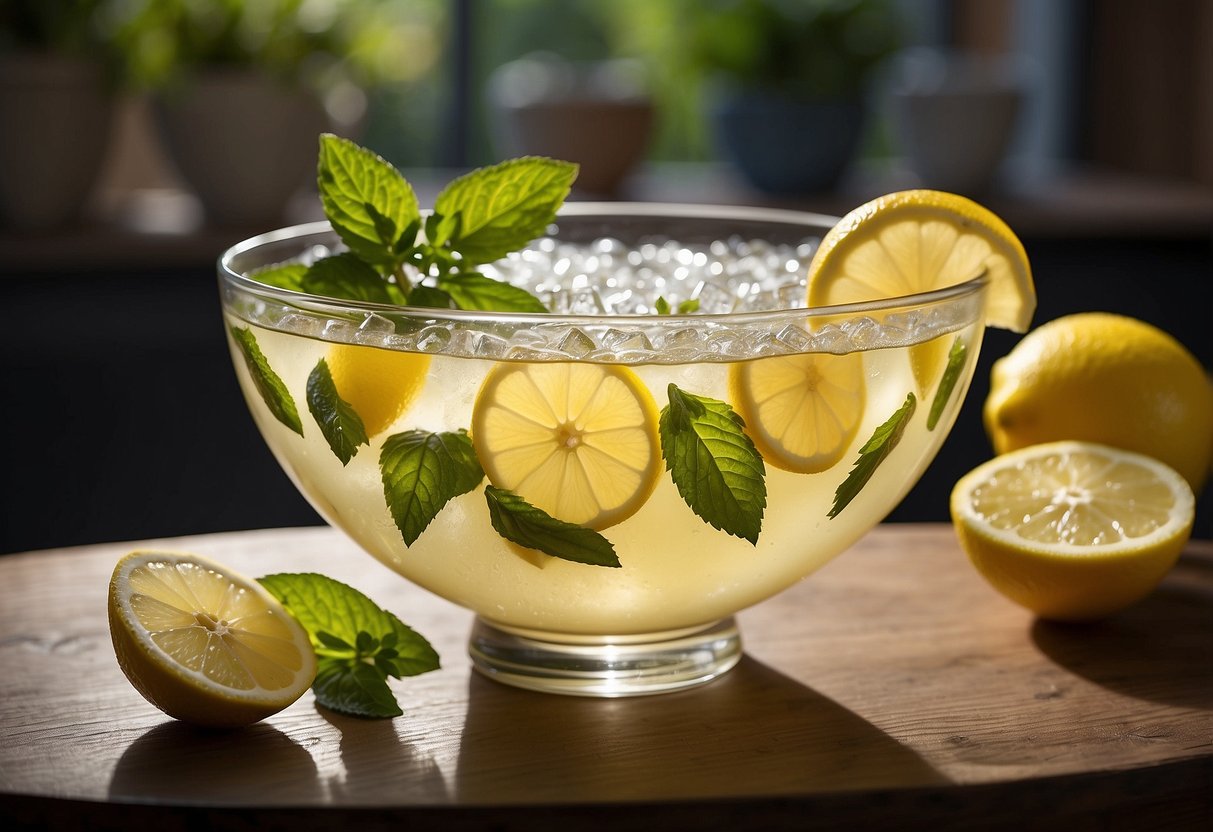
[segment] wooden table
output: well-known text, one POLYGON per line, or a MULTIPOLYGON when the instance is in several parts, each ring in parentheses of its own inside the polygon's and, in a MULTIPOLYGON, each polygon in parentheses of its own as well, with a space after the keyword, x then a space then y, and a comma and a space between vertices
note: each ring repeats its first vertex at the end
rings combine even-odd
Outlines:
POLYGON ((1193 542, 1158 591, 1135 608, 1102 623, 1081 626, 1044 624, 992 592, 965 561, 948 526, 886 524, 812 578, 739 616, 748 656, 727 676, 697 690, 639 699, 597 700, 550 696, 508 688, 472 673, 463 648, 471 615, 406 583, 327 528, 271 530, 35 552, 0 558, 0 818, 30 828, 466 830, 882 828, 1079 829, 1209 829, 1213 820, 1213 542, 1193 542), (151 545, 200 552, 253 576, 279 571, 322 571, 363 590, 430 638, 443 658, 442 670, 392 684, 407 713, 391 721, 363 721, 318 710, 310 695, 263 723, 233 734, 201 734, 160 714, 130 687, 115 664, 106 624, 105 593, 112 566, 128 549, 151 545))

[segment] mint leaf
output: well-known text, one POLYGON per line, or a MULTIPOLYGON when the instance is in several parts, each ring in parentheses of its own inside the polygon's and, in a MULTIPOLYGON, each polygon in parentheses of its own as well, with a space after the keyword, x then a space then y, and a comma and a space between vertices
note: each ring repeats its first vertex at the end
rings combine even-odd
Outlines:
POLYGON ((837 516, 858 494, 866 484, 882 461, 888 456, 901 439, 906 425, 916 409, 916 398, 911 391, 902 406, 884 423, 876 428, 872 436, 860 450, 860 456, 849 475, 836 491, 833 507, 826 516, 832 519, 837 516))
POLYGON ((655 302, 655 312, 659 315, 667 315, 671 314, 671 308, 668 302, 663 296, 658 296, 655 302))
POLYGON ((538 550, 550 555, 571 561, 596 566, 617 567, 621 565, 611 543, 596 531, 557 519, 509 491, 490 485, 484 490, 493 527, 502 537, 522 546, 538 550))
POLYGON ((540 157, 523 157, 473 171, 449 183, 435 200, 434 212, 445 217, 460 215, 459 227, 452 230, 447 245, 461 254, 466 265, 493 261, 521 247, 544 232, 569 192, 578 170, 576 164, 540 157))
POLYGON ((440 277, 437 282, 438 289, 448 294, 463 309, 511 312, 546 312, 547 308, 533 295, 521 288, 473 272, 440 277))
POLYGON ((660 412, 659 428, 663 457, 680 494, 694 512, 713 527, 756 544, 760 531, 766 503, 765 464, 744 430, 744 421, 725 402, 684 392, 671 383, 668 389, 669 404, 660 412))
POLYGON ((390 436, 385 442, 380 453, 380 467, 385 496, 391 514, 407 546, 411 546, 449 500, 473 489, 480 483, 484 475, 466 431, 435 433, 414 430, 390 436))
POLYGON ((416 197, 411 186, 391 164, 373 152, 332 134, 321 134, 318 170, 318 187, 325 214, 333 228, 350 249, 368 263, 393 268, 402 261, 402 252, 412 245, 419 227, 420 214, 416 197), (408 239, 410 228, 414 238, 408 239))
POLYGON ((417 285, 412 288, 407 297, 407 305, 416 307, 446 309, 459 308, 450 294, 439 289, 423 285, 417 285))
POLYGON ((286 263, 259 268, 248 273, 248 277, 266 285, 297 291, 304 291, 301 287, 301 279, 308 270, 308 266, 301 263, 286 263))
POLYGON ((341 398, 336 389, 327 361, 322 357, 307 378, 306 395, 308 407, 334 454, 345 465, 355 456, 360 445, 369 445, 364 423, 352 406, 341 398))
POLYGON ((331 710, 353 716, 368 718, 391 718, 404 714, 383 675, 376 667, 360 662, 351 664, 345 661, 333 659, 323 659, 318 662, 317 676, 312 684, 317 703, 331 710))
POLYGON ((426 238, 431 246, 440 247, 459 234, 462 226, 462 215, 459 211, 447 217, 434 211, 427 217, 425 222, 426 238))
POLYGON ((930 408, 927 421, 927 430, 934 430, 958 380, 967 355, 967 347, 958 335, 951 346, 946 367, 942 375, 930 408))
POLYGON ((700 306, 700 301, 696 298, 688 299, 680 302, 677 308, 678 314, 690 314, 698 311, 700 306))
POLYGON ((355 254, 348 252, 317 260, 301 278, 300 284, 303 291, 329 297, 388 304, 393 302, 386 282, 378 271, 355 254))
POLYGON ((318 674, 312 686, 318 703, 333 710, 358 716, 395 716, 401 713, 386 683, 386 677, 399 678, 421 674, 440 667, 439 657, 427 640, 402 622, 392 613, 382 609, 361 592, 338 581, 316 573, 278 573, 257 579, 307 631, 318 658, 318 674))
POLYGON ((301 436, 304 436, 302 424, 294 401, 281 378, 273 371, 261 350, 251 329, 230 326, 229 331, 241 352, 252 380, 264 402, 276 419, 301 436))

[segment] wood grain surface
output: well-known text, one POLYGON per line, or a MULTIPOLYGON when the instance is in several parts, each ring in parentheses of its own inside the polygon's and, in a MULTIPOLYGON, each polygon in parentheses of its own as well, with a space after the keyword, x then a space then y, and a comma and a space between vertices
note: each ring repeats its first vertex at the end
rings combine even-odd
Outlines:
POLYGON ((329 528, 283 529, 43 551, 0 557, 0 822, 25 828, 156 829, 773 829, 895 828, 1030 829, 1213 829, 1213 542, 1193 541, 1164 583, 1141 604, 1101 623, 1063 626, 1039 621, 993 592, 963 558, 950 526, 888 524, 804 582, 739 615, 747 657, 727 676, 696 690, 637 699, 599 700, 544 695, 505 687, 472 673, 464 648, 472 615, 406 583, 329 528), (150 546, 198 552, 253 576, 279 571, 320 571, 361 589, 428 637, 442 656, 442 670, 391 684, 406 713, 391 721, 361 721, 318 709, 310 694, 264 723, 233 733, 204 733, 174 722, 145 702, 117 669, 109 638, 104 600, 110 571, 124 552, 150 546))

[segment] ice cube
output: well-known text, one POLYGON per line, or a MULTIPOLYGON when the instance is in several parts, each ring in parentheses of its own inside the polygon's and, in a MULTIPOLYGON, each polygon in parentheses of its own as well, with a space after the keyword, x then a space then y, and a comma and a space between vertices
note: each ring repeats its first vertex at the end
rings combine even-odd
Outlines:
POLYGON ((653 347, 649 339, 644 332, 636 330, 624 330, 611 328, 604 333, 601 339, 602 346, 606 349, 618 352, 633 350, 652 351, 653 347))
POLYGON ((789 324, 779 331, 775 338, 781 343, 786 345, 793 351, 799 352, 807 350, 811 345, 813 341, 812 336, 802 328, 793 324, 789 324))
POLYGON ((703 314, 719 314, 732 312, 737 302, 737 296, 717 283, 706 283, 700 290, 697 296, 699 303, 699 312, 703 314))
POLYGON ((434 325, 423 328, 418 334, 417 341, 417 348, 426 352, 439 352, 445 349, 451 342, 451 331, 445 326, 434 325))
POLYGON ((385 337, 395 333, 395 326, 393 322, 384 317, 374 313, 366 314, 364 319, 358 328, 356 339, 360 343, 370 343, 375 344, 382 343, 385 337))
POLYGON ((559 349, 566 354, 576 357, 582 357, 593 350, 598 346, 592 337, 579 327, 572 327, 559 343, 559 349))
POLYGON ((480 358, 501 358, 505 356, 510 346, 506 339, 490 333, 479 332, 475 334, 472 340, 473 345, 472 354, 480 358))

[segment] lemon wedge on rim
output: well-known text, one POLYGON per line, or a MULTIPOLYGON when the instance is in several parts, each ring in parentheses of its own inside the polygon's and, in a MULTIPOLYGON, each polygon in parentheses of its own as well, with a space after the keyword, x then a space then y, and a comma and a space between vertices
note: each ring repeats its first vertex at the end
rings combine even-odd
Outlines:
POLYGON ((1190 535, 1194 520, 1194 496, 1186 481, 1175 471, 1151 457, 1089 442, 1064 441, 1031 446, 993 458, 959 479, 951 494, 950 509, 960 542, 979 572, 1003 595, 1046 618, 1072 620, 1098 618, 1121 610, 1147 595, 1174 564, 1190 535))
POLYGON ((118 662, 130 682, 148 701, 172 717, 195 724, 230 728, 256 722, 289 706, 311 687, 318 665, 307 633, 271 594, 254 581, 203 557, 186 553, 135 551, 122 558, 114 569, 109 586, 108 611, 111 636, 118 662))
MULTIPOLYGON (((987 275, 986 324, 1023 333, 1030 325, 1037 304, 1029 262, 1020 240, 1000 218, 970 199, 946 192, 918 189, 886 194, 851 211, 825 235, 808 269, 808 305, 821 306, 886 299, 935 290, 962 283, 983 274, 987 275)), ((911 346, 910 359, 917 386, 924 397, 942 374, 950 343, 946 337, 911 346)))
POLYGON ((421 391, 429 369, 431 356, 427 354, 404 352, 350 344, 333 344, 325 357, 338 395, 352 407, 362 420, 368 436, 374 436, 386 430, 411 406, 421 391))
POLYGON ((922 189, 889 193, 851 211, 825 235, 808 269, 808 300, 811 307, 876 300, 935 290, 967 281, 985 273, 988 277, 986 324, 1024 333, 1029 327, 1037 302, 1028 259, 1020 241, 1003 221, 983 206, 956 194, 922 189))
POLYGON ((729 373, 730 396, 746 424, 749 436, 765 460, 776 467, 796 473, 816 473, 830 468, 840 460, 856 435, 864 410, 866 394, 862 354, 855 353, 847 355, 813 354, 774 357, 732 364, 729 373))
POLYGON ((658 410, 648 390, 632 371, 622 366, 555 362, 551 363, 499 363, 487 374, 474 404, 471 434, 476 453, 491 483, 512 492, 557 519, 599 530, 621 522, 636 512, 648 499, 662 470, 657 430, 658 410))

